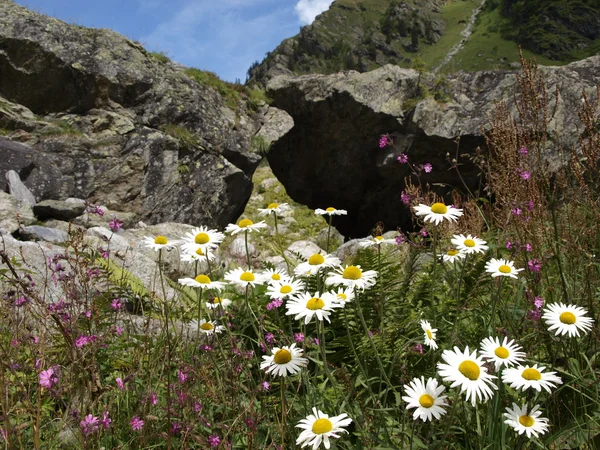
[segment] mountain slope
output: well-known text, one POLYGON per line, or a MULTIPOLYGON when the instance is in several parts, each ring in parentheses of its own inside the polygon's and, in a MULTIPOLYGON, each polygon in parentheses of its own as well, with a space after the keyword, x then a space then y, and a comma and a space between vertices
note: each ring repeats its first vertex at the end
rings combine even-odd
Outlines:
POLYGON ((451 50, 455 56, 440 68, 441 73, 450 73, 457 70, 508 69, 518 62, 518 46, 522 42, 525 58, 535 57, 541 64, 560 65, 596 54, 600 48, 600 3, 596 0, 358 0, 335 0, 328 11, 318 16, 312 25, 303 27, 298 35, 285 40, 261 62, 256 61, 248 71, 248 83, 264 85, 268 79, 281 74, 331 73, 346 70, 368 71, 389 63, 401 66, 431 70, 438 67, 451 50), (463 35, 474 11, 478 9, 475 24, 467 40, 463 35))

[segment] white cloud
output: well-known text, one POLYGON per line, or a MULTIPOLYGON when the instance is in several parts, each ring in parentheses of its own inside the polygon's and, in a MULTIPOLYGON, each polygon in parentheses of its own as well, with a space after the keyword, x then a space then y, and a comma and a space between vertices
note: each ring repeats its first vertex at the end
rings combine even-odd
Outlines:
POLYGON ((296 13, 297 13, 301 23, 304 25, 310 24, 314 21, 315 17, 324 11, 328 9, 333 2, 333 0, 299 0, 295 7, 296 13))

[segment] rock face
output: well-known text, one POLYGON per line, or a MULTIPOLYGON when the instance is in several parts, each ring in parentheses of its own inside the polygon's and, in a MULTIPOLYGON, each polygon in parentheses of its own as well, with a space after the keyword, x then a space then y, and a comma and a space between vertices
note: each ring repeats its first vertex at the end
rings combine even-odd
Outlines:
POLYGON ((388 64, 409 65, 416 52, 420 50, 419 43, 434 44, 443 36, 446 26, 440 10, 446 2, 439 0, 422 0, 418 2, 381 0, 368 2, 333 2, 328 10, 319 15, 311 25, 304 26, 296 36, 286 39, 261 62, 256 61, 248 71, 249 82, 264 85, 271 78, 281 75, 291 75, 295 73, 330 73, 343 70, 357 70, 363 72, 388 64))
MULTIPOLYGON (((402 153, 406 153, 413 168, 429 163, 434 167, 431 173, 421 172, 421 182, 431 184, 431 189, 443 195, 449 193, 446 186, 464 188, 452 166, 451 159, 458 158, 462 178, 471 189, 476 189, 479 171, 464 155, 471 155, 486 144, 481 130, 496 100, 506 99, 514 111, 513 96, 517 89, 516 72, 492 72, 462 73, 448 78, 444 92, 445 102, 435 101, 436 92, 422 99, 422 87, 434 84, 428 75, 389 65, 368 73, 347 72, 330 75, 281 76, 275 78, 268 84, 268 93, 274 100, 274 104, 291 115, 295 125, 287 134, 272 145, 268 158, 273 171, 293 199, 312 208, 334 207, 348 210, 348 216, 336 216, 335 225, 347 238, 367 236, 378 220, 384 222, 386 229, 412 227, 412 213, 401 203, 400 194, 405 188, 405 179, 412 176, 408 164, 400 164, 396 158, 402 153), (389 134, 393 137, 394 146, 378 147, 380 135, 389 134), (457 154, 457 137, 461 140, 457 154)), ((577 109, 581 103, 582 90, 592 93, 600 82, 600 57, 596 56, 562 67, 539 68, 545 75, 549 93, 559 86, 561 93, 552 125, 555 134, 562 141, 550 143, 568 148, 577 143, 577 109)), ((549 146, 546 157, 551 161, 554 154, 549 146)))
MULTIPOLYGON (((251 150, 251 140, 275 113, 251 100, 248 91, 222 93, 213 87, 190 78, 188 70, 156 58, 138 44, 110 30, 83 28, 32 12, 8 0, 0 0, 0 128, 5 137, 0 139, 0 174, 14 169, 37 200, 80 197, 116 210, 134 213, 149 223, 174 221, 223 226, 237 219, 251 193, 251 176, 262 156, 251 150)), ((0 178, 0 189, 6 190, 6 183, 0 178)))

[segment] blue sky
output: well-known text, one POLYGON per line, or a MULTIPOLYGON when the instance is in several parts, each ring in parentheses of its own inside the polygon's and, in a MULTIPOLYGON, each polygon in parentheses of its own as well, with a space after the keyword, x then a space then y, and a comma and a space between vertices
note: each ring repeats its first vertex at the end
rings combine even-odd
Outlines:
POLYGON ((273 50, 283 39, 297 34, 301 26, 312 22, 315 16, 329 7, 333 0, 100 0, 15 0, 20 4, 38 12, 72 23, 85 26, 112 29, 140 42, 150 51, 161 51, 174 60, 186 65, 215 72, 223 79, 234 82, 238 77, 243 83, 248 67, 256 60, 262 60, 267 52, 273 50))

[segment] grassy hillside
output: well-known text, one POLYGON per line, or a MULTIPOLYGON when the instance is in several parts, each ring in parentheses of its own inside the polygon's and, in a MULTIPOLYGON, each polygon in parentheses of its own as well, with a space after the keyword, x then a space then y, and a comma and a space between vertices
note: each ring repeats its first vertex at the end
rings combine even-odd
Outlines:
MULTIPOLYGON (((368 71, 389 63, 405 67, 419 66, 429 70, 436 68, 449 52, 460 44, 472 14, 481 4, 481 0, 337 0, 309 26, 303 27, 298 35, 285 40, 261 62, 255 62, 249 71, 249 81, 261 84, 271 77, 283 73, 330 73, 347 70, 368 71)), ((509 69, 519 62, 518 45, 523 44, 525 57, 535 57, 540 64, 560 65, 596 54, 600 49, 600 6, 597 1, 587 0, 565 1, 488 0, 478 15, 469 37, 449 63, 440 69, 443 74, 460 70, 509 69)))

